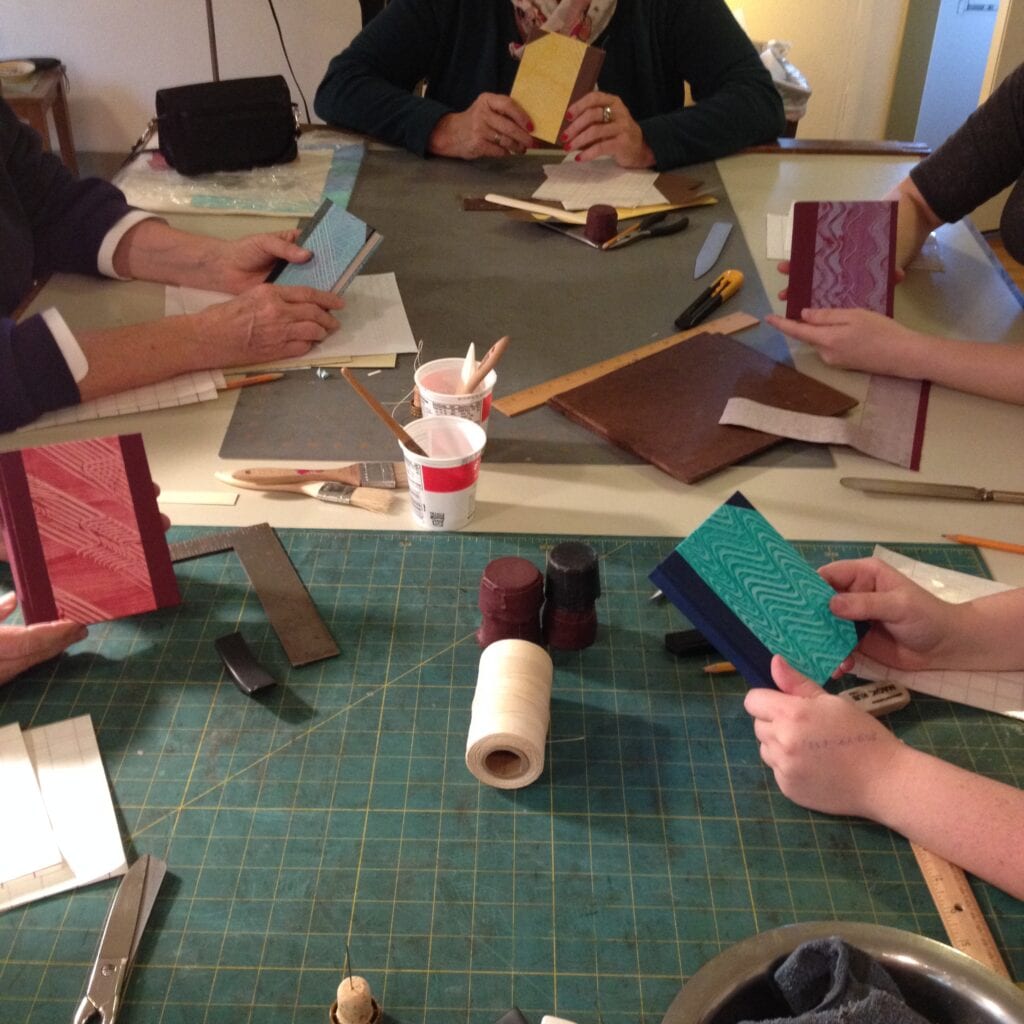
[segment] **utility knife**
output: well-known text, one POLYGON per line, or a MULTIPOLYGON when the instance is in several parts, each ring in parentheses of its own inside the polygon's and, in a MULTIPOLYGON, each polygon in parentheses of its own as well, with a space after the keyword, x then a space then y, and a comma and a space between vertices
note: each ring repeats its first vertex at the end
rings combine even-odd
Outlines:
POLYGON ((869 493, 891 494, 909 496, 930 497, 961 500, 1005 502, 1020 504, 1024 504, 1024 492, 990 489, 965 485, 920 482, 889 479, 850 477, 842 477, 839 482, 845 487, 869 493))

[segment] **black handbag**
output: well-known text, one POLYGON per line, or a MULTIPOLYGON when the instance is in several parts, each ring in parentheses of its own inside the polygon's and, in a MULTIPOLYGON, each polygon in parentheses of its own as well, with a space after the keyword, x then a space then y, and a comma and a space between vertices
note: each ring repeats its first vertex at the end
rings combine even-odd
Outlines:
POLYGON ((216 171, 237 170, 292 161, 297 155, 298 120, 284 76, 277 75, 207 82, 161 89, 156 92, 156 109, 160 151, 170 165, 181 174, 193 175, 216 171))

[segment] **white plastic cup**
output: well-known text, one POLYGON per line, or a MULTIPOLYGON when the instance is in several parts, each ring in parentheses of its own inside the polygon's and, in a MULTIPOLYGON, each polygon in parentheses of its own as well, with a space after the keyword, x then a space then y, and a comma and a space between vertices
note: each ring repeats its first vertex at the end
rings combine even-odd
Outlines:
POLYGON ((407 432, 428 454, 427 458, 410 451, 400 442, 407 472, 412 511, 417 523, 427 529, 449 531, 457 530, 468 524, 474 514, 477 482, 486 436, 481 426, 468 419, 452 416, 431 416, 415 420, 404 426, 407 432))
POLYGON ((474 392, 462 395, 456 393, 464 362, 463 358, 444 358, 430 361, 417 369, 414 375, 414 380, 420 399, 423 417, 448 416, 463 417, 481 425, 486 432, 492 402, 492 394, 497 378, 496 371, 490 371, 474 392))

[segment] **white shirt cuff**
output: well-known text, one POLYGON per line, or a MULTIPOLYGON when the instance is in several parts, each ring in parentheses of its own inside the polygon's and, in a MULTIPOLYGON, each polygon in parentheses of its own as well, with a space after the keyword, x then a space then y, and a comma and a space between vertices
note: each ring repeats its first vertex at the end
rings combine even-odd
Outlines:
POLYGON ((41 317, 46 324, 60 351, 76 384, 80 382, 86 375, 89 367, 86 357, 75 337, 61 315, 55 308, 51 307, 41 313, 41 317))
POLYGON ((122 217, 107 233, 102 242, 97 255, 97 264, 99 272, 105 276, 122 280, 131 280, 116 273, 113 264, 113 257, 118 244, 127 232, 137 224, 146 219, 160 219, 155 214, 140 210, 134 210, 122 217))

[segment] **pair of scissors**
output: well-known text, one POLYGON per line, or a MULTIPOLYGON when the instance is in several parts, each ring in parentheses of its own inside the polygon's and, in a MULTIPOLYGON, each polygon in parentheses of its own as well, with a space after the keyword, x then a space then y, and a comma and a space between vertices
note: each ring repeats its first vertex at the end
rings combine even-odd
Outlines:
POLYGON ((86 1024, 97 1019, 105 1024, 114 1024, 120 1005, 121 996, 144 929, 166 871, 166 863, 146 853, 137 859, 122 880, 110 908, 86 991, 73 1019, 73 1024, 86 1024))
POLYGON ((669 211, 660 211, 641 218, 634 224, 627 228, 604 243, 601 248, 605 250, 615 249, 644 238, 660 237, 676 233, 685 229, 689 225, 688 217, 684 215, 671 219, 667 219, 669 211))

